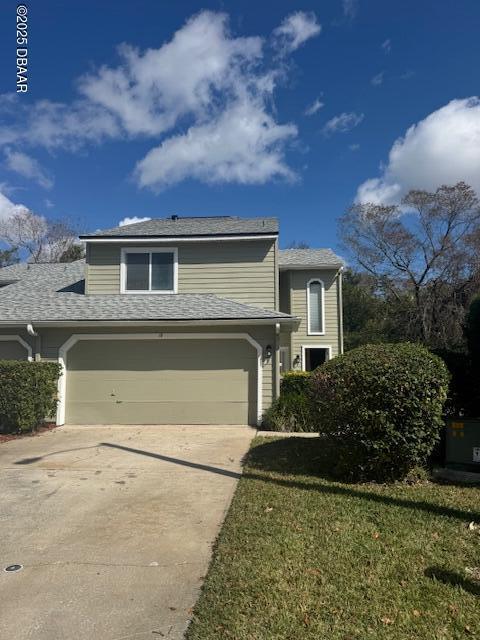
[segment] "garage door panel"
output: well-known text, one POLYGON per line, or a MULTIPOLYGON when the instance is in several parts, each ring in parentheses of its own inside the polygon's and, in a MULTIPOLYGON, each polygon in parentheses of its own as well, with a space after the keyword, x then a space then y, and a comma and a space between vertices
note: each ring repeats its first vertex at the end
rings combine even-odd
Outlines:
POLYGON ((126 373, 111 375, 111 372, 92 372, 88 374, 76 372, 70 372, 70 385, 72 389, 69 400, 80 402, 87 397, 93 402, 102 401, 107 397, 113 400, 129 402, 150 402, 154 397, 157 402, 171 401, 186 402, 185 386, 188 388, 188 401, 200 401, 211 395, 213 385, 216 396, 225 401, 248 401, 248 371, 224 370, 220 372, 183 372, 181 385, 175 371, 163 372, 134 372, 133 376, 126 373))
POLYGON ((237 367, 240 360, 247 369, 257 360, 254 350, 244 341, 236 340, 225 341, 199 340, 181 340, 157 339, 136 341, 128 340, 80 341, 69 351, 69 370, 89 370, 95 369, 110 370, 149 371, 155 371, 161 366, 162 370, 183 370, 187 371, 205 368, 205 363, 209 363, 214 352, 215 356, 215 367, 229 369, 233 360, 237 367))
POLYGON ((150 340, 132 340, 80 341, 69 351, 67 359, 67 377, 66 420, 71 423, 166 424, 201 424, 212 423, 235 424, 256 423, 257 367, 256 350, 245 340, 180 339, 172 340, 150 340))
POLYGON ((155 402, 147 403, 122 403, 118 404, 106 402, 102 403, 71 403, 69 407, 68 420, 69 424, 219 424, 246 424, 245 414, 248 416, 248 403, 215 402, 191 403, 159 403, 155 402), (223 415, 224 419, 219 421, 218 417, 223 415))

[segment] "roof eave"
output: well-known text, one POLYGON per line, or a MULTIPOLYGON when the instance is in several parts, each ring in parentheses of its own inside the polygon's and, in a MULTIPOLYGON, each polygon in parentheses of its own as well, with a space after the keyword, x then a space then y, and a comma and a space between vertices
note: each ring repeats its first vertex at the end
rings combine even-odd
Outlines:
POLYGON ((10 321, 0 321, 0 327, 24 327, 28 324, 32 324, 35 328, 58 327, 67 327, 90 326, 94 327, 103 326, 155 326, 159 327, 176 326, 188 326, 237 325, 241 324, 252 325, 296 324, 300 320, 294 316, 278 316, 280 317, 262 318, 227 318, 205 319, 189 319, 149 320, 129 319, 119 320, 91 319, 83 320, 79 319, 69 320, 32 320, 10 321))
POLYGON ((336 269, 338 270, 344 267, 344 263, 331 263, 327 264, 323 263, 321 264, 279 264, 279 270, 299 270, 322 269, 336 269))
POLYGON ((269 232, 241 233, 217 234, 200 234, 152 235, 103 235, 82 235, 78 238, 85 242, 130 242, 174 241, 191 241, 214 240, 261 239, 276 239, 278 236, 278 231, 273 231, 269 232))

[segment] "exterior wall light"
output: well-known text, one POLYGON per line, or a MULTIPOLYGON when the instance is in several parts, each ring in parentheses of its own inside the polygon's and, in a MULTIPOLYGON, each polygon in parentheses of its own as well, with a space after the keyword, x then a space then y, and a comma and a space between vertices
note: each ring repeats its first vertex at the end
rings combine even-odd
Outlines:
POLYGON ((272 355, 272 347, 271 345, 267 345, 265 349, 265 356, 266 358, 270 358, 272 355))

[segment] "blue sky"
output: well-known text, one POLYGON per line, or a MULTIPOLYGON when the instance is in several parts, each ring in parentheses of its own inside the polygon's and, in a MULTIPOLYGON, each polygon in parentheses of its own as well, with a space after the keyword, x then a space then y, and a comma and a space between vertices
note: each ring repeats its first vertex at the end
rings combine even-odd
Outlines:
POLYGON ((427 188, 464 179, 480 191, 480 158, 479 49, 480 3, 473 0, 440 1, 335 0, 312 3, 290 2, 158 2, 151 0, 104 2, 69 0, 28 3, 28 93, 16 95, 15 20, 17 2, 3 1, 0 11, 0 216, 6 217, 20 204, 48 217, 70 216, 87 231, 113 226, 126 217, 155 217, 169 215, 274 215, 280 217, 282 246, 294 240, 337 248, 336 219, 355 198, 391 202, 411 187, 427 188))

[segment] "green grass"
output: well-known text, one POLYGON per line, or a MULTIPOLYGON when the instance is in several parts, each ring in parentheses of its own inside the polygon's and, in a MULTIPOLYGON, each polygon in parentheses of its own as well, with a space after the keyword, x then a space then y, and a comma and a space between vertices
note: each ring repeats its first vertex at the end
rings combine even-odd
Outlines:
POLYGON ((468 529, 470 521, 480 522, 480 488, 425 482, 413 485, 346 484, 330 480, 322 471, 328 467, 328 454, 322 451, 320 439, 279 439, 255 439, 218 542, 210 569, 187 635, 188 640, 234 639, 239 640, 338 640, 369 639, 436 640, 480 637, 480 582, 476 582, 475 568, 480 566, 480 528, 468 529))

